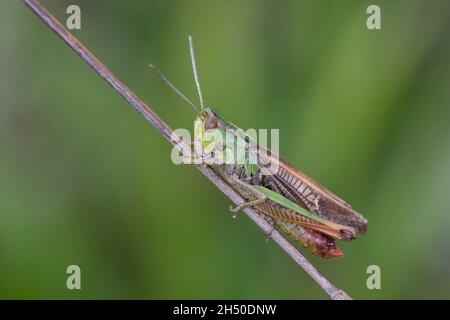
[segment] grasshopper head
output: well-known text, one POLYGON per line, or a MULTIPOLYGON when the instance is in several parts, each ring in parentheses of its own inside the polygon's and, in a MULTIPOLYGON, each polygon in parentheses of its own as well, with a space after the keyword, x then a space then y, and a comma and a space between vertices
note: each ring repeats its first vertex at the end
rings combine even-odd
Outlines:
POLYGON ((197 114, 197 121, 201 122, 203 130, 206 131, 216 129, 220 126, 222 121, 221 120, 211 108, 206 108, 197 114))
POLYGON ((194 128, 194 133, 195 141, 202 147, 205 152, 212 152, 219 143, 222 138, 224 123, 222 119, 216 115, 216 113, 210 108, 206 108, 198 113, 195 123, 194 128))

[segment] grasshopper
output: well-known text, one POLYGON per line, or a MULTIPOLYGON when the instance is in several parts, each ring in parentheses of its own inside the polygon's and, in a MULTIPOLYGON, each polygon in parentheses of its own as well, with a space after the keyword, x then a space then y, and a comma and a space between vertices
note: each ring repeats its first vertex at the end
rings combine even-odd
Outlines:
POLYGON ((189 45, 194 77, 200 101, 200 109, 173 85, 163 73, 153 65, 148 65, 170 88, 193 107, 197 114, 194 129, 194 143, 197 147, 194 157, 206 160, 227 183, 246 200, 246 203, 230 209, 235 212, 247 207, 251 207, 260 213, 270 217, 275 227, 315 255, 325 258, 331 258, 342 256, 344 252, 336 245, 335 240, 351 241, 366 232, 368 221, 348 204, 297 169, 280 158, 275 154, 254 142, 252 138, 241 129, 225 119, 215 110, 211 108, 205 108, 201 91, 196 64, 192 39, 189 35, 189 45), (217 161, 225 155, 232 156, 235 162, 217 161), (231 132, 232 139, 226 134, 231 132), (228 137, 220 139, 216 137, 228 137))

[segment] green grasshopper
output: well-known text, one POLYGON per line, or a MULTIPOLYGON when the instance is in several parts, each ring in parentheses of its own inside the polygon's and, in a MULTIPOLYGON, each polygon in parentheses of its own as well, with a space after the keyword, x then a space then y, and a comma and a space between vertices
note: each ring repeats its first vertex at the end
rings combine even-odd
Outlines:
POLYGON ((234 208, 230 207, 233 212, 237 212, 243 208, 250 207, 271 218, 274 224, 278 229, 315 255, 325 258, 331 258, 344 255, 342 250, 334 244, 336 240, 350 241, 366 232, 368 221, 348 204, 307 176, 265 148, 259 145, 248 135, 244 131, 222 117, 218 112, 211 108, 205 108, 199 82, 192 40, 189 36, 189 44, 195 82, 200 100, 200 110, 193 103, 172 84, 165 75, 152 65, 150 67, 170 88, 193 107, 197 114, 194 130, 194 143, 197 147, 193 157, 207 161, 225 181, 248 202, 234 208), (230 157, 233 161, 222 161, 230 157))

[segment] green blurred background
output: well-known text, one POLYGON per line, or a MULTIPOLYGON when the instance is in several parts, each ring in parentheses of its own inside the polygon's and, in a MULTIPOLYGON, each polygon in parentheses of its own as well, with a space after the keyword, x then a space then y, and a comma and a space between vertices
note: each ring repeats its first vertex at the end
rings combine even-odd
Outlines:
MULTIPOLYGON (((369 230, 363 238, 341 246, 347 255, 332 261, 306 255, 331 281, 355 298, 450 298, 450 89, 450 1, 165 1, 53 0, 43 2, 61 22, 67 18, 65 11, 69 3, 81 6, 82 28, 73 33, 174 128, 193 126, 194 113, 147 69, 148 62, 157 65, 190 97, 197 99, 188 52, 187 34, 194 36, 201 83, 206 103, 215 106, 228 119, 244 128, 280 128, 281 156, 349 202, 369 219, 369 230), (381 6, 382 30, 373 31, 366 29, 366 8, 370 3, 381 6), (381 267, 381 290, 366 289, 366 268, 373 263, 381 267)), ((322 299, 328 297, 275 243, 265 241, 264 235, 244 214, 234 221, 228 212, 229 200, 192 166, 175 166, 170 159, 171 146, 33 14, 20 1, 0 1, 0 298, 203 298, 322 299), (77 263, 82 269, 82 291, 69 291, 66 287, 66 266, 77 263)))

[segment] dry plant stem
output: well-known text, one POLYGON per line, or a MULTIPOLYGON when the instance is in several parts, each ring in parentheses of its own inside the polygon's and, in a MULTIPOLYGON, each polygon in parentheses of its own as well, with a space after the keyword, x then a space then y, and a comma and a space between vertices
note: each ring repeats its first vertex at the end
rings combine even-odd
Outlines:
MULTIPOLYGON (((37 16, 61 38, 112 87, 127 101, 172 144, 179 142, 171 139, 172 133, 172 129, 144 102, 137 96, 125 85, 98 59, 76 38, 52 15, 36 0, 22 0, 37 16)), ((352 299, 342 290, 337 288, 333 285, 289 242, 277 231, 273 229, 269 219, 250 208, 243 209, 247 215, 252 220, 268 235, 301 267, 315 280, 332 299, 339 300, 345 300, 352 299)), ((197 168, 219 189, 232 201, 238 206, 246 201, 237 193, 219 176, 208 166, 204 165, 198 165, 197 168)), ((188 148, 184 143, 181 148, 188 148)))

